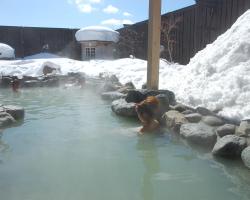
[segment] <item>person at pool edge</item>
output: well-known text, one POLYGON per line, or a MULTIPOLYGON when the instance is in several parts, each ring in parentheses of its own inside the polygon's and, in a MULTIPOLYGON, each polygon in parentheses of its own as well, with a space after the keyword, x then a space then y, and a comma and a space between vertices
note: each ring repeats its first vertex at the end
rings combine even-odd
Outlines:
POLYGON ((154 132, 160 129, 160 125, 158 121, 155 116, 158 110, 159 104, 159 102, 157 98, 153 96, 149 96, 143 101, 137 104, 135 108, 139 119, 142 123, 143 126, 142 127, 139 132, 141 134, 153 132, 154 132))

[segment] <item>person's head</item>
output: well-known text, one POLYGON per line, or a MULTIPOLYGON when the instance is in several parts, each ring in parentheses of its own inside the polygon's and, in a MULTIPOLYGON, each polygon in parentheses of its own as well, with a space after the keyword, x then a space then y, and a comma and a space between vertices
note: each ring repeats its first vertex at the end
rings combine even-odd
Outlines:
POLYGON ((153 96, 150 96, 145 99, 145 100, 140 103, 136 105, 136 111, 140 120, 144 123, 150 122, 150 121, 154 119, 155 113, 158 107, 159 103, 159 102, 157 98, 153 96))
POLYGON ((149 96, 143 101, 145 105, 146 103, 151 109, 155 111, 156 110, 158 109, 159 104, 159 100, 154 96, 149 96))

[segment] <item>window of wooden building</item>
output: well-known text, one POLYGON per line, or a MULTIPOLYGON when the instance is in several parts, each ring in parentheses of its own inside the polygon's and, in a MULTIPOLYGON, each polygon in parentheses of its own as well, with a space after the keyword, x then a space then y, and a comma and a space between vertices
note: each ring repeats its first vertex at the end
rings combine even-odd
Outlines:
POLYGON ((96 53, 95 48, 86 48, 86 58, 89 59, 94 59, 96 55, 96 53))

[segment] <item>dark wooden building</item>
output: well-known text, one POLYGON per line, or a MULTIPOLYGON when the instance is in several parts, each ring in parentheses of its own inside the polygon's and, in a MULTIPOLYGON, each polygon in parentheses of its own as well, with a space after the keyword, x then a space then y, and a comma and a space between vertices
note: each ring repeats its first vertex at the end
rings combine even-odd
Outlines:
MULTIPOLYGON (((187 64, 192 57, 200 50, 204 48, 208 44, 213 42, 216 38, 227 30, 237 19, 241 15, 247 10, 250 9, 250 0, 196 0, 196 4, 179 10, 162 15, 162 23, 166 22, 177 21, 176 27, 172 30, 170 34, 173 45, 172 55, 173 57, 173 61, 183 64, 187 64)), ((135 46, 130 47, 123 45, 123 41, 120 45, 121 51, 120 57, 126 57, 133 53, 136 57, 146 59, 147 57, 147 34, 148 22, 144 21, 118 30, 122 37, 129 41, 128 43, 135 46)), ((162 33, 162 45, 165 47, 169 46, 168 45, 162 33)), ((169 59, 168 51, 164 51, 162 57, 169 59)))

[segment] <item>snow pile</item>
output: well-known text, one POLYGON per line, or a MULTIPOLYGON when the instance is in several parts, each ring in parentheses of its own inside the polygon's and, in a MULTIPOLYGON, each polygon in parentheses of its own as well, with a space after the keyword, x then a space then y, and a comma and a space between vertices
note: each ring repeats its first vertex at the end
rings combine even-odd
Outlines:
POLYGON ((13 52, 15 52, 13 48, 6 44, 0 43, 0 59, 11 59, 15 58, 15 53, 13 52))
POLYGON ((77 41, 81 42, 82 41, 105 41, 114 42, 118 42, 119 38, 119 34, 118 32, 113 30, 109 28, 98 26, 91 26, 89 27, 83 28, 77 31, 75 35, 77 41))
POLYGON ((184 103, 195 106, 204 106, 212 110, 220 110, 220 114, 224 116, 240 119, 246 118, 250 118, 250 47, 250 9, 244 14, 243 14, 229 30, 218 38, 215 42, 209 45, 203 50, 196 54, 191 60, 189 64, 181 69, 173 69, 171 68, 160 75, 165 79, 161 81, 161 87, 166 87, 175 91, 178 98, 184 103))

